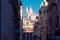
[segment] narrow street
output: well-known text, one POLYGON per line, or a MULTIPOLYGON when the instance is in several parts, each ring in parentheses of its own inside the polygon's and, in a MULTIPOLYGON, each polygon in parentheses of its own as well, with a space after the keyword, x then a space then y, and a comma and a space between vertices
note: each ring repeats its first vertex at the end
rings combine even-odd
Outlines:
POLYGON ((60 0, 1 0, 1 18, 0 19, 1 19, 0 34, 0 40, 60 40, 60 0))

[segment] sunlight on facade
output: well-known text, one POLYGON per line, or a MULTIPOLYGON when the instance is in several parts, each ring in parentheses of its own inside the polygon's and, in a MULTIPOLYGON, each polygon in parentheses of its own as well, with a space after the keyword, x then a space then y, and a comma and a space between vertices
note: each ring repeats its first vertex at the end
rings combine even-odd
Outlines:
POLYGON ((23 18, 23 28, 24 32, 33 32, 35 20, 36 20, 36 16, 37 16, 34 12, 31 6, 31 4, 29 10, 27 6, 26 9, 26 16, 27 17, 23 18))

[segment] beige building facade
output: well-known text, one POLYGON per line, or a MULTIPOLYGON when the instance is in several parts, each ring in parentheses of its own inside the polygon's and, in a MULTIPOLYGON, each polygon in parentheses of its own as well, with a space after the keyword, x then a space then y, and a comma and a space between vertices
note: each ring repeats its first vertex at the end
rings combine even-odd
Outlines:
POLYGON ((34 24, 36 19, 36 14, 34 13, 32 7, 31 9, 31 5, 29 9, 28 8, 27 6, 26 9, 26 17, 23 18, 23 28, 24 32, 33 32, 34 28, 34 24))

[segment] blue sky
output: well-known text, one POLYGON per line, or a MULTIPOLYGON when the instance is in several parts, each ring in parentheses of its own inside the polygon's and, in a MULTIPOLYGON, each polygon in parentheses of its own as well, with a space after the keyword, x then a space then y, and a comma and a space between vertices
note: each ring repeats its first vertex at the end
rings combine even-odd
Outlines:
POLYGON ((39 8, 40 10, 40 5, 42 1, 43 3, 43 0, 21 0, 23 5, 23 13, 25 16, 26 5, 29 9, 30 8, 30 4, 32 8, 35 13, 38 13, 39 8))

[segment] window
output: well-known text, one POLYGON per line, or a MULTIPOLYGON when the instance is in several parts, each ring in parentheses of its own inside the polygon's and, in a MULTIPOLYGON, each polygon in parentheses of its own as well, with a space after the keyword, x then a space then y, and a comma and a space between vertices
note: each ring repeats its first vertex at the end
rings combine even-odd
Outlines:
POLYGON ((29 16, 30 21, 31 19, 31 17, 29 16))
POLYGON ((53 11, 55 14, 58 10, 58 5, 55 3, 53 3, 53 11))
POLYGON ((52 19, 49 19, 49 24, 52 25, 53 23, 52 19))
POLYGON ((26 24, 28 27, 28 22, 26 24))
POLYGON ((42 12, 45 13, 47 11, 42 12))
POLYGON ((60 26, 59 25, 59 16, 56 16, 56 27, 60 26))

